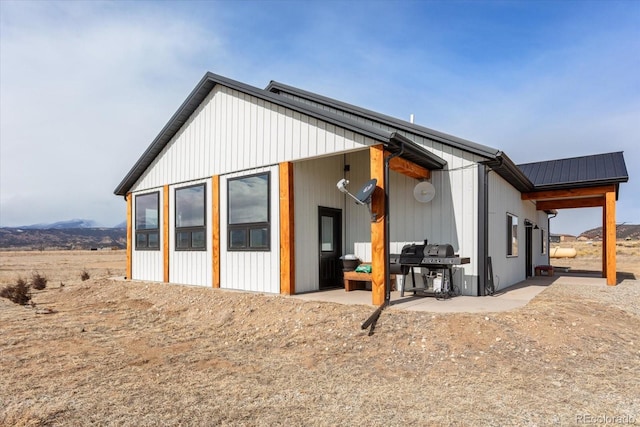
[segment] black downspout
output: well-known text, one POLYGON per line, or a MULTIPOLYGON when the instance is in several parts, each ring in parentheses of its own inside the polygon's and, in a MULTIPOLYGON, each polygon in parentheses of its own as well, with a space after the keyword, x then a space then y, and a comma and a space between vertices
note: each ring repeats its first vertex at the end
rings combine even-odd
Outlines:
POLYGON ((400 141, 400 150, 385 158, 384 171, 384 179, 385 203, 384 228, 385 250, 385 298, 384 305, 388 305, 390 302, 391 289, 390 258, 390 235, 389 214, 390 210, 389 195, 389 164, 392 159, 401 156, 404 152, 404 142, 400 141))
POLYGON ((485 288, 487 284, 488 274, 487 270, 488 266, 488 174, 490 170, 485 164, 479 163, 478 166, 478 283, 477 296, 486 296, 485 288))

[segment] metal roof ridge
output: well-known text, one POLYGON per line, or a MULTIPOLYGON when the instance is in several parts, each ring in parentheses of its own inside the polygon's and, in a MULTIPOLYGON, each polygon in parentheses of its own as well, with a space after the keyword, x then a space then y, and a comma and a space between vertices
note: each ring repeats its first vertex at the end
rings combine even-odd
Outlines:
POLYGON ((487 158, 494 158, 501 150, 461 138, 423 126, 408 122, 404 120, 377 112, 315 93, 304 90, 272 80, 264 90, 274 92, 287 92, 338 109, 345 110, 360 116, 396 126, 406 131, 413 132, 457 148, 480 155, 487 158))
POLYGON ((609 152, 577 156, 562 158, 550 159, 538 161, 516 164, 519 166, 525 166, 544 163, 560 161, 567 161, 579 159, 584 158, 595 157, 609 155, 614 155, 618 154, 622 155, 625 151, 615 151, 613 152, 609 152))

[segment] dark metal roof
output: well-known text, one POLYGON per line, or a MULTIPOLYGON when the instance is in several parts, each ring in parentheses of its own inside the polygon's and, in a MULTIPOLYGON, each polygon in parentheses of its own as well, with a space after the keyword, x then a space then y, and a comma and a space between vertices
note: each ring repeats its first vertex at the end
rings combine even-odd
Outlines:
POLYGON ((623 183, 628 181, 628 175, 622 151, 609 153, 522 164, 518 166, 533 184, 536 190, 580 188, 623 183))
POLYGON ((126 195, 156 158, 216 85, 221 85, 354 132, 381 142, 392 152, 397 152, 402 141, 405 149, 402 157, 430 170, 441 169, 446 166, 446 161, 402 135, 398 131, 410 132, 484 157, 486 164, 521 192, 549 189, 563 189, 612 184, 618 184, 629 180, 622 152, 530 163, 517 166, 501 151, 394 118, 272 81, 265 90, 207 72, 114 191, 115 195, 126 195), (396 130, 390 132, 326 110, 280 95, 281 91, 286 93, 384 124, 396 130))
POLYGON ((272 80, 265 90, 275 93, 287 93, 291 95, 324 105, 364 118, 382 123, 396 129, 413 133, 438 142, 476 154, 489 159, 493 159, 499 152, 499 150, 418 125, 356 106, 297 88, 281 83, 272 80))
MULTIPOLYGON (((270 92, 208 72, 205 75, 143 154, 114 191, 114 194, 124 196, 142 175, 173 137, 185 123, 211 91, 218 84, 309 116, 379 141, 388 146, 395 147, 398 134, 394 132, 389 132, 328 111, 286 98, 270 92)), ((402 156, 428 169, 441 169, 446 165, 446 161, 424 149, 413 141, 406 144, 409 153, 402 156), (412 158, 408 158, 411 154, 412 158)))

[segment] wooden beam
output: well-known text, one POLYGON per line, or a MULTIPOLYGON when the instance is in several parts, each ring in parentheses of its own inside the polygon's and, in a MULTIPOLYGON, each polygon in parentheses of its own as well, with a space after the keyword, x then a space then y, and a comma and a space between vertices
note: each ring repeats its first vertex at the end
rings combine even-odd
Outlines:
MULTIPOLYGON (((430 179, 430 170, 422 167, 408 160, 398 157, 396 157, 391 160, 389 165, 391 170, 412 178, 419 179, 430 179)), ((388 151, 385 155, 389 155, 388 151)))
POLYGON ((162 240, 163 244, 163 278, 164 282, 168 283, 169 281, 169 236, 169 186, 165 185, 163 188, 163 201, 162 230, 163 236, 162 240))
POLYGON ((284 162, 279 164, 279 185, 280 229, 280 294, 291 295, 295 294, 295 251, 294 228, 294 187, 293 164, 290 162, 284 162))
POLYGON ((593 197, 589 197, 573 199, 549 200, 537 201, 536 206, 537 210, 543 210, 562 209, 575 208, 598 207, 603 207, 606 199, 602 196, 595 196, 593 197))
POLYGON ((606 230, 606 248, 602 249, 606 251, 606 271, 607 285, 614 286, 617 284, 616 269, 616 224, 615 220, 616 214, 616 209, 615 191, 606 192, 605 216, 606 230))
POLYGON ((384 239, 384 217, 386 213, 384 190, 384 151, 382 145, 378 145, 370 147, 370 170, 371 178, 377 179, 377 187, 372 196, 371 208, 373 213, 377 215, 376 220, 371 223, 371 242, 372 264, 372 304, 381 306, 384 302, 385 294, 386 261, 385 252, 386 245, 384 239))
POLYGON ((603 278, 607 278, 607 246, 606 242, 607 232, 607 218, 606 205, 606 201, 602 208, 602 267, 602 272, 601 274, 603 278))
POLYGON ((524 193, 521 194, 521 200, 537 200, 552 199, 571 198, 587 196, 602 196, 609 192, 615 192, 615 185, 608 185, 610 186, 589 187, 573 189, 539 191, 524 193))
POLYGON ((213 288, 220 288, 220 243, 221 239, 220 232, 220 183, 220 179, 218 175, 214 175, 212 178, 212 284, 213 288))
POLYGON ((132 225, 133 227, 132 219, 132 199, 133 195, 129 192, 126 196, 127 206, 127 231, 126 238, 127 242, 126 251, 126 279, 131 281, 132 277, 132 225))

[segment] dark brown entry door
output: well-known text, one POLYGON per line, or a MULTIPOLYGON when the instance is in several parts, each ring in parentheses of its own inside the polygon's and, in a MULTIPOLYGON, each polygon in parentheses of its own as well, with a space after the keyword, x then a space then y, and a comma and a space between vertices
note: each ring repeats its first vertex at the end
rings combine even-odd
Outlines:
POLYGON ((341 210, 323 207, 319 207, 319 251, 320 255, 319 276, 319 288, 325 288, 342 286, 342 273, 340 260, 342 243, 341 240, 342 233, 341 228, 342 214, 341 210))

